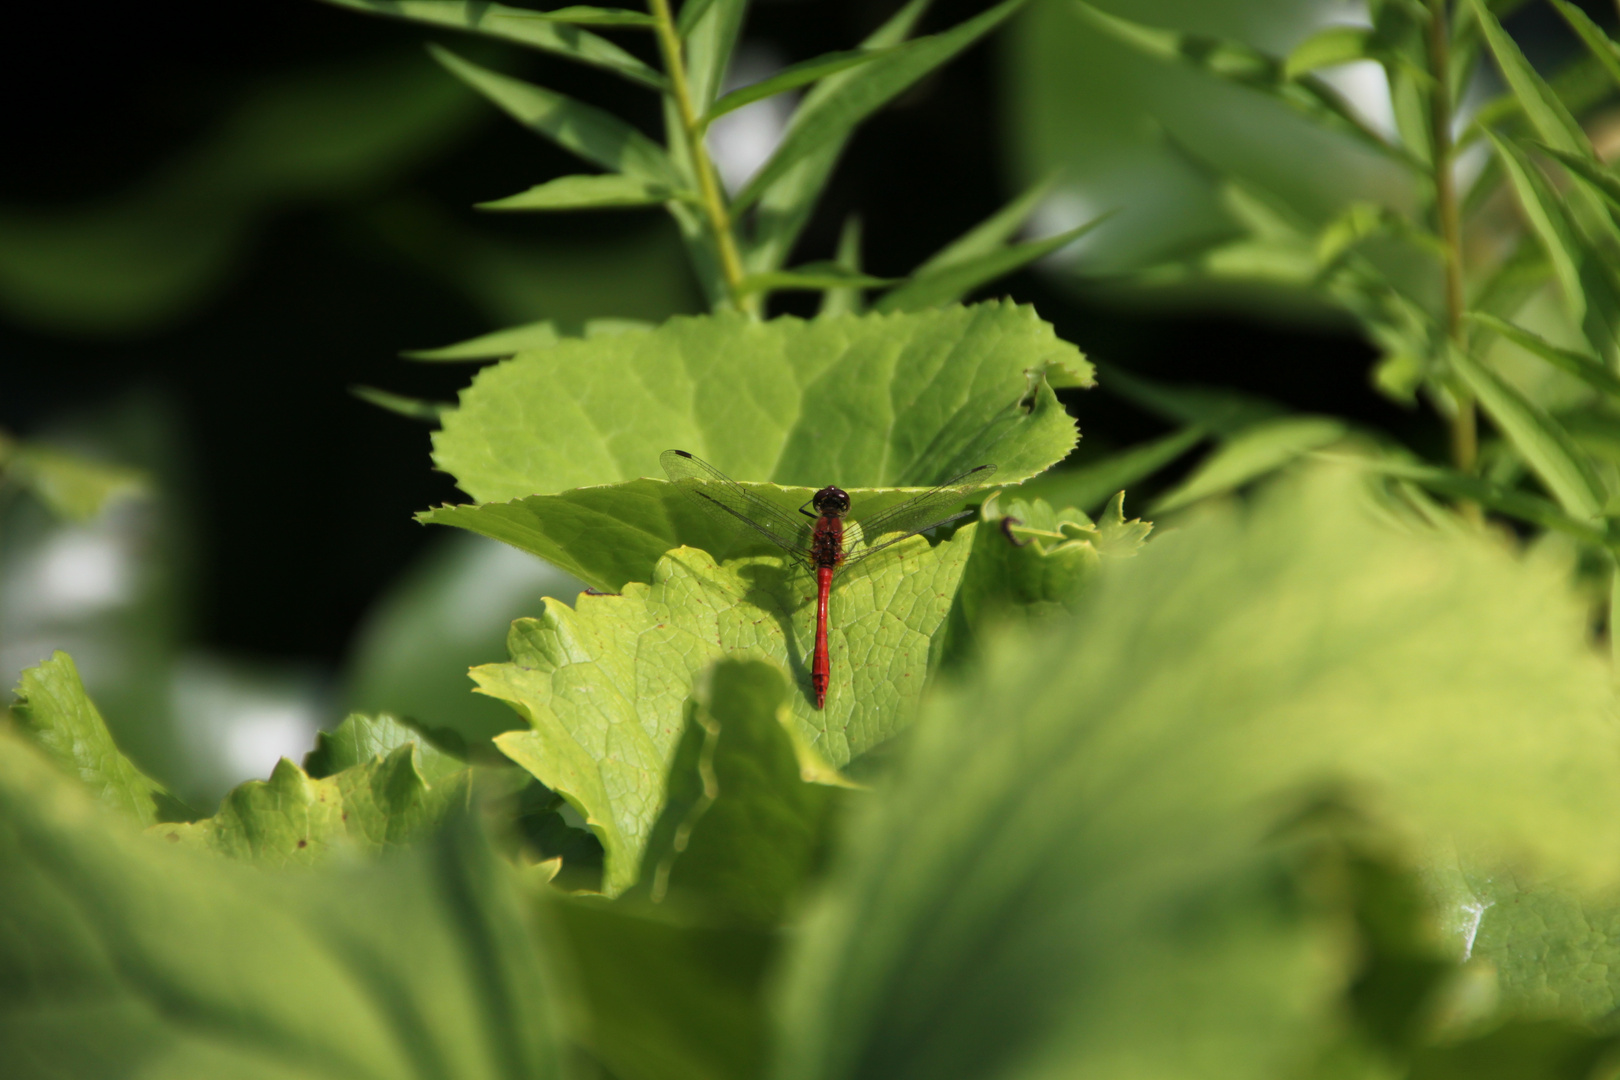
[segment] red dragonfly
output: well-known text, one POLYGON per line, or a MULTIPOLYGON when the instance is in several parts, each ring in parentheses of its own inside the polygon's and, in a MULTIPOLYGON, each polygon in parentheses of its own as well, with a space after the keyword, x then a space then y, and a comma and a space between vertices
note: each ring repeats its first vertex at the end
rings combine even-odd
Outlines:
POLYGON ((835 575, 909 537, 975 514, 973 509, 946 514, 942 512, 985 484, 997 470, 995 465, 980 465, 910 499, 865 517, 851 516, 850 494, 835 486, 820 488, 798 512, 810 521, 800 521, 767 500, 752 493, 701 459, 679 449, 663 452, 660 461, 671 482, 690 495, 714 517, 730 527, 756 531, 814 574, 817 584, 816 633, 811 675, 817 709, 824 708, 830 673, 827 633, 829 593, 835 575))

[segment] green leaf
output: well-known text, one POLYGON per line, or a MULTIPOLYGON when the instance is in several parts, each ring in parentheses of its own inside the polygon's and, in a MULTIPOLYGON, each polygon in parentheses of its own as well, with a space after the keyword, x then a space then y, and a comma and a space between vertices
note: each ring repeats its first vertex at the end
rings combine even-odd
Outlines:
POLYGON ((576 1036, 616 1080, 756 1080, 768 1070, 767 979, 777 951, 778 935, 750 928, 689 925, 658 917, 664 913, 582 898, 552 901, 543 907, 544 925, 559 952, 571 953, 579 999, 570 1003, 581 1017, 576 1036))
POLYGON ((921 276, 952 267, 998 251, 1020 229, 1056 186, 1060 174, 1054 172, 1032 186, 981 223, 941 250, 913 271, 913 276, 921 276))
POLYGON ((1087 511, 1103 504, 1105 500, 1164 468, 1208 437, 1208 431, 1194 423, 1156 439, 1093 461, 1048 472, 1025 483, 1019 490, 1026 498, 1043 498, 1056 506, 1075 506, 1087 511))
POLYGON ((15 692, 17 700, 11 705, 11 716, 60 770, 79 779, 101 804, 140 824, 151 825, 161 821, 185 820, 191 813, 160 784, 144 775, 116 746, 99 711, 86 692, 71 656, 56 650, 50 659, 24 671, 15 692))
POLYGON ((1450 365, 1470 389, 1488 415, 1567 513, 1580 520, 1599 518, 1608 499, 1601 479, 1597 476, 1589 460, 1563 426, 1494 371, 1457 349, 1450 351, 1450 365))
POLYGON ((452 403, 429 401, 397 394, 376 388, 361 385, 350 388, 353 395, 363 401, 406 418, 436 424, 445 412, 455 407, 452 403))
POLYGON ((1258 422, 1230 437, 1210 453, 1181 484, 1157 498, 1152 507, 1152 513, 1163 514, 1213 496, 1223 495, 1292 463, 1303 455, 1343 439, 1349 431, 1342 421, 1333 418, 1307 415, 1286 417, 1258 422))
MULTIPOLYGON (((840 232, 839 242, 834 262, 849 273, 860 273, 862 269, 861 243, 862 237, 861 219, 855 215, 849 215, 845 220, 840 232)), ((864 309, 864 298, 861 290, 852 286, 825 290, 817 317, 832 317, 840 315, 859 315, 864 309)))
POLYGON ((700 116, 706 113, 718 96, 746 15, 749 0, 704 0, 696 9, 696 15, 689 18, 687 8, 683 8, 676 29, 685 43, 688 89, 695 113, 700 116))
POLYGON ((1310 36, 1293 49, 1284 62, 1283 77, 1292 80, 1321 68, 1344 64, 1360 60, 1381 59, 1380 49, 1376 48, 1377 32, 1373 27, 1340 25, 1328 27, 1310 36))
POLYGON ((804 779, 790 732, 789 685, 779 668, 760 661, 724 660, 701 675, 694 688, 692 710, 671 765, 663 810, 650 836, 636 895, 705 917, 765 925, 781 924, 795 910, 824 846, 836 789, 804 779))
POLYGON ((0 1071, 18 1078, 144 1076, 182 1080, 392 1077, 404 1080, 547 1080, 561 1076, 559 1038, 552 1032, 556 994, 548 961, 532 938, 509 869, 466 822, 437 841, 379 862, 330 864, 317 870, 281 873, 207 856, 141 836, 95 806, 20 740, 0 734, 0 971, 0 1071))
POLYGON ((1074 445, 1076 431, 1047 384, 1091 385, 1091 367, 1075 347, 1059 340, 1029 307, 994 303, 918 314, 756 322, 736 313, 673 319, 652 332, 566 341, 481 370, 435 438, 435 463, 481 503, 620 482, 658 472, 657 455, 670 448, 689 449, 737 479, 818 487, 833 482, 845 487, 927 486, 986 462, 999 465, 998 481, 1018 482, 1062 459, 1074 445))
POLYGON ((1586 156, 1563 151, 1539 142, 1536 148, 1557 160, 1576 177, 1577 181, 1582 182, 1611 207, 1611 212, 1620 211, 1620 180, 1609 167, 1586 156))
MULTIPOLYGON (((827 180, 854 128, 824 143, 760 195, 755 215, 754 239, 744 255, 745 265, 752 273, 778 269, 787 258, 825 189, 827 180)), ((933 0, 910 0, 860 44, 866 50, 887 49, 904 41, 933 0)), ((847 85, 859 72, 844 71, 825 78, 807 94, 795 112, 795 124, 817 112, 835 108, 847 85)))
POLYGON ((1612 880, 1620 858, 1620 805, 1610 673, 1589 647, 1584 603, 1570 593, 1564 569, 1518 559, 1493 537, 1393 527, 1381 521, 1353 477, 1318 470, 1271 488, 1253 510, 1217 509, 1096 578, 1077 618, 999 641, 974 679, 931 697, 898 770, 851 822, 816 909, 789 945, 778 1014, 779 1080, 935 1076, 972 1075, 1229 1078, 1312 1074, 1303 1064, 1345 1036, 1347 996, 1367 951, 1351 931, 1340 876, 1309 871, 1325 853, 1308 826, 1325 803, 1358 807, 1397 853, 1457 849, 1487 853, 1492 866, 1535 865, 1591 886, 1612 880))
POLYGON ((894 279, 876 277, 857 270, 851 270, 835 261, 823 261, 803 264, 788 270, 749 275, 737 287, 738 294, 783 290, 815 291, 853 288, 858 289, 882 286, 893 283, 894 279))
POLYGON ((421 775, 427 782, 436 784, 464 770, 466 764, 426 740, 422 733, 390 714, 384 713, 373 716, 352 712, 336 729, 318 734, 315 747, 306 757, 304 767, 310 776, 318 779, 331 777, 346 770, 372 764, 374 760, 387 757, 403 746, 414 745, 417 751, 416 764, 421 775))
POLYGON ((1274 402, 1232 390, 1192 385, 1177 385, 1155 382, 1111 366, 1101 369, 1105 388, 1156 415, 1176 423, 1200 426, 1219 436, 1230 436, 1260 422, 1285 418, 1289 415, 1286 409, 1274 402))
POLYGON ((741 213, 799 165, 812 159, 821 149, 840 144, 867 117, 930 72, 943 65, 992 30, 1023 6, 1026 0, 1005 0, 997 6, 944 32, 897 47, 845 74, 829 96, 807 99, 797 111, 781 144, 733 201, 734 212, 741 213))
POLYGON ((1465 0, 1483 31, 1484 38, 1498 66, 1532 125, 1544 140, 1558 149, 1587 156, 1592 154, 1591 144, 1575 119, 1547 82, 1540 77, 1494 15, 1478 0, 1465 0))
POLYGON ((870 62, 891 50, 879 49, 858 49, 849 51, 828 53, 790 66, 765 79, 726 94, 711 107, 702 122, 706 125, 720 117, 754 102, 805 86, 831 75, 870 62))
POLYGON ((1493 315, 1482 312, 1469 312, 1465 317, 1583 381, 1596 390, 1620 400, 1620 378, 1595 358, 1589 355, 1555 346, 1540 336, 1493 315))
POLYGON ((480 209, 506 211, 552 211, 633 207, 657 205, 682 195, 669 186, 653 183, 644 179, 615 174, 587 174, 561 177, 505 198, 474 204, 480 209))
POLYGON ((324 0, 331 4, 364 12, 464 30, 514 42, 614 72, 634 82, 659 90, 667 86, 664 76, 618 46, 600 36, 578 29, 579 24, 651 26, 654 20, 642 13, 590 7, 570 7, 551 12, 534 11, 481 0, 324 0))
POLYGON ((96 517, 109 504, 120 499, 147 495, 150 489, 148 477, 139 470, 94 460, 37 443, 13 440, 0 431, 0 483, 15 483, 30 491, 55 514, 69 521, 84 522, 96 517))
POLYGON ((1404 149, 1389 144, 1326 84, 1310 75, 1289 76, 1284 62, 1236 41, 1157 28, 1110 14, 1080 0, 1072 0, 1075 11, 1101 30, 1149 56, 1190 66, 1219 79, 1265 94, 1329 130, 1352 135, 1362 143, 1396 159, 1414 165, 1404 149))
POLYGON ((1479 1037, 1440 1047, 1426 1048, 1417 1055, 1410 1076, 1413 1080, 1515 1080, 1532 1076, 1552 1080, 1582 1080, 1601 1075, 1601 1067, 1613 1059, 1617 1038, 1598 1034, 1586 1026, 1560 1021, 1517 1020, 1479 1037))
POLYGON ((676 28, 679 35, 684 38, 688 35, 697 23, 708 11, 715 0, 683 0, 676 22, 676 28))
POLYGON ((684 729, 687 698, 703 669, 720 659, 765 659, 793 672, 791 732, 805 768, 840 767, 903 729, 927 679, 933 637, 940 631, 972 542, 971 529, 935 546, 915 537, 842 577, 832 591, 829 621, 831 682, 824 709, 815 709, 807 670, 814 639, 814 582, 781 556, 753 556, 718 566, 706 552, 680 547, 658 561, 650 585, 627 583, 621 595, 580 595, 576 608, 549 602, 542 618, 515 621, 509 639, 510 663, 480 666, 471 672, 481 692, 512 704, 531 727, 495 738, 501 751, 571 803, 601 841, 605 852, 604 891, 613 896, 634 883, 662 805, 662 789, 684 729))
POLYGON ((663 149, 633 127, 609 113, 550 90, 491 71, 432 44, 428 50, 439 63, 521 123, 578 156, 611 171, 656 184, 679 188, 679 176, 663 149))
POLYGON ((411 359, 425 361, 458 361, 492 359, 510 356, 520 351, 546 347, 556 342, 560 337, 553 321, 541 320, 532 323, 496 331, 445 347, 402 351, 401 355, 411 359))
POLYGON ((1620 47, 1580 8, 1567 0, 1550 0, 1553 5, 1576 32, 1592 55, 1615 82, 1620 85, 1620 47))
POLYGON ((972 258, 951 262, 939 269, 926 273, 920 272, 878 299, 872 306, 873 311, 916 311, 957 302, 975 289, 1033 263, 1065 247, 1110 217, 1110 212, 1072 229, 1043 239, 1001 248, 972 258))

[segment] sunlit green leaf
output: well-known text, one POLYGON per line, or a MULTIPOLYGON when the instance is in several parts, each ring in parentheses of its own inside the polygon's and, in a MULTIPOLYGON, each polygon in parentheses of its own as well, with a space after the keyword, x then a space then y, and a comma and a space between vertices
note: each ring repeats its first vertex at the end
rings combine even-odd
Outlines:
POLYGON ((1396 528, 1381 521, 1350 478, 1313 473, 1268 491, 1252 512, 1214 511, 1098 577, 1073 620, 992 646, 979 677, 933 696, 898 770, 851 824, 817 908, 792 943, 778 1016, 782 1080, 918 1077, 972 1075, 1230 1078, 1311 1074, 1301 1065, 1344 1037, 1348 991, 1366 954, 1345 920, 1343 878, 1308 872, 1325 853, 1310 823, 1328 806, 1360 808, 1395 850, 1421 854, 1452 845, 1486 854, 1492 866, 1535 864, 1593 887, 1620 869, 1620 806, 1610 674, 1588 646, 1585 607, 1570 591, 1561 568, 1519 560, 1491 536, 1396 528))
POLYGON ((700 673, 716 660, 764 658, 792 673, 790 728, 805 768, 841 767, 904 728, 927 679, 933 637, 941 630, 972 541, 970 529, 933 547, 916 537, 844 574, 832 591, 829 624, 831 682, 824 709, 815 708, 806 665, 814 640, 814 581, 780 556, 755 556, 717 566, 706 552, 679 547, 658 562, 649 584, 626 583, 622 595, 580 595, 575 608, 551 602, 542 618, 517 620, 509 637, 510 663, 480 666, 471 672, 481 691, 513 705, 530 727, 496 737, 497 747, 576 808, 601 841, 606 855, 603 888, 614 895, 634 883, 663 800, 663 786, 685 726, 687 699, 700 673))
POLYGON ((505 198, 474 204, 480 209, 506 211, 550 211, 629 207, 657 205, 677 196, 676 189, 640 178, 615 174, 587 175, 561 177, 505 198))
POLYGON ((664 807, 650 837, 636 894, 681 911, 764 925, 783 923, 799 901, 827 838, 835 788, 806 781, 788 729, 790 688, 780 669, 764 662, 724 660, 702 674, 693 690, 694 708, 670 767, 664 807))
POLYGON ((390 16, 433 25, 450 27, 515 42, 611 71, 642 85, 660 89, 666 84, 663 75, 605 38, 577 28, 580 24, 651 26, 651 17, 637 12, 597 8, 575 7, 546 12, 511 7, 486 0, 324 0, 334 5, 373 14, 390 16))
POLYGON ((1024 4, 1026 0, 1005 0, 995 7, 944 32, 897 47, 843 75, 830 96, 806 100, 795 115, 780 145, 734 200, 734 208, 740 212, 762 197, 774 184, 826 146, 840 143, 868 116, 930 72, 944 64, 1005 21, 1024 4))
POLYGON ((1157 439, 1122 450, 1102 458, 1050 471, 1021 485, 1018 492, 1028 498, 1042 498, 1056 506, 1074 506, 1088 512, 1115 494, 1129 488, 1173 462, 1210 435, 1200 424, 1191 424, 1157 439))
POLYGON ((892 283, 894 279, 877 277, 850 269, 836 262, 828 261, 802 264, 791 269, 748 275, 737 287, 738 294, 784 290, 799 290, 812 291, 833 289, 878 287, 892 283))
MULTIPOLYGON (((846 218, 841 230, 834 262, 848 272, 859 274, 862 270, 862 227, 859 216, 851 215, 846 218)), ((817 317, 832 317, 840 315, 859 314, 864 310, 863 291, 852 286, 825 290, 817 317)))
POLYGON ((100 803, 142 825, 188 818, 191 813, 160 784, 144 775, 116 746, 98 709, 86 693, 75 664, 68 654, 57 650, 50 659, 23 672, 11 710, 12 717, 61 771, 80 780, 100 803))
POLYGON ((139 834, 96 806, 21 740, 0 733, 0 967, 0 1069, 9 1077, 160 1077, 183 1080, 393 1077, 408 1080, 548 1080, 562 1075, 551 967, 530 933, 509 868, 464 822, 437 841, 384 860, 331 864, 314 871, 277 872, 195 852, 139 834))
POLYGON ((455 407, 452 403, 431 401, 406 396, 368 386, 354 386, 350 391, 359 399, 380 408, 406 418, 436 424, 444 412, 455 407))
POLYGON ((0 483, 15 484, 32 492, 56 515, 73 522, 83 522, 95 517, 111 502, 121 498, 138 497, 149 493, 149 479, 139 470, 95 460, 38 443, 19 441, 0 431, 0 483))
POLYGON ((1468 318, 1516 345, 1547 361, 1559 369, 1575 376, 1600 392, 1620 400, 1620 377, 1592 356, 1556 346, 1540 336, 1488 313, 1470 312, 1468 318))
POLYGON ((1592 154, 1591 144, 1577 122, 1552 89, 1532 67, 1518 46, 1480 0, 1464 0, 1483 31, 1484 37, 1498 66, 1535 129, 1545 141, 1559 149, 1584 155, 1592 154))
POLYGON ((705 123, 757 101, 805 86, 831 75, 866 63, 883 55, 889 50, 877 49, 859 49, 850 51, 831 53, 792 65, 763 80, 730 92, 715 102, 704 118, 705 123))
POLYGON ((1349 431, 1343 422, 1329 417, 1291 416, 1256 423, 1232 436, 1209 454, 1181 484, 1158 498, 1152 506, 1152 513, 1163 514, 1212 496, 1225 494, 1289 464, 1305 454, 1338 441, 1349 431))
POLYGON ((720 94, 723 79, 729 67, 748 7, 748 0, 694 0, 692 4, 684 5, 677 22, 677 31, 685 42, 688 89, 696 115, 703 116, 720 94))
POLYGON ((979 287, 1031 264, 1065 247, 1090 231, 1112 215, 1104 215, 1072 229, 1043 239, 1005 247, 972 257, 951 261, 932 271, 919 273, 873 302, 873 311, 916 311, 957 302, 979 287))
POLYGON ((428 50, 446 68, 521 123, 587 161, 634 178, 677 189, 680 181, 664 150, 633 127, 609 113, 550 90, 494 72, 433 44, 428 50))
MULTIPOLYGON (((432 349, 403 351, 401 355, 412 359, 428 361, 452 361, 493 359, 511 356, 521 351, 549 347, 563 336, 550 319, 499 330, 448 346, 432 349)), ((593 319, 585 322, 583 336, 589 338, 650 329, 653 324, 632 319, 593 319)))
POLYGON ((1373 27, 1341 25, 1328 27, 1312 35, 1293 49, 1285 60, 1283 74, 1286 79, 1295 79, 1318 69, 1368 59, 1380 59, 1375 47, 1376 31, 1373 27))
POLYGON ((304 767, 309 776, 317 779, 328 778, 349 769, 373 764, 375 759, 385 758, 406 745, 414 745, 416 749, 415 763, 422 778, 429 783, 437 783, 462 771, 466 764, 424 739, 423 734, 388 713, 373 715, 352 712, 337 728, 319 733, 315 747, 306 757, 304 767))

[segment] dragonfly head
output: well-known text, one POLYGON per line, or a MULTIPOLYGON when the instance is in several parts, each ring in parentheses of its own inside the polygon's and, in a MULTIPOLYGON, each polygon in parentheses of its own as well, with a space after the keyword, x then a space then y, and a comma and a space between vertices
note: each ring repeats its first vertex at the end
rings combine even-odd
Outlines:
POLYGON ((844 490, 833 486, 828 486, 818 491, 812 498, 812 506, 819 514, 829 517, 840 518, 847 514, 850 508, 850 497, 844 490))

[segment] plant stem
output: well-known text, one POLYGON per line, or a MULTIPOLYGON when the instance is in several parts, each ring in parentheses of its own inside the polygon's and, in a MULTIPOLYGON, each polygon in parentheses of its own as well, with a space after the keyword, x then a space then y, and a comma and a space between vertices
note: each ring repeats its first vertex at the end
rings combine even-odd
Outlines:
MULTIPOLYGON (((1428 41, 1430 68, 1435 83, 1431 92, 1431 158, 1439 232, 1444 249, 1446 335, 1453 348, 1463 349, 1462 323, 1465 306, 1460 208, 1454 177, 1454 147, 1451 132, 1453 107, 1450 94, 1449 28, 1445 0, 1428 0, 1430 15, 1428 41)), ((1476 465, 1478 446, 1476 412, 1473 400, 1465 391, 1455 387, 1456 411, 1451 420, 1451 446, 1453 463, 1460 471, 1472 473, 1476 465)))
POLYGON ((698 183, 701 202, 715 240, 721 268, 732 304, 743 311, 758 312, 757 296, 743 296, 741 289, 744 274, 727 206, 706 148, 701 118, 694 107, 679 38, 668 0, 650 0, 650 10, 657 22, 657 35, 687 148, 698 183))

